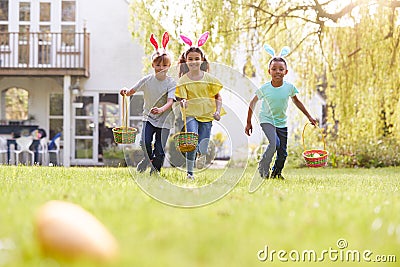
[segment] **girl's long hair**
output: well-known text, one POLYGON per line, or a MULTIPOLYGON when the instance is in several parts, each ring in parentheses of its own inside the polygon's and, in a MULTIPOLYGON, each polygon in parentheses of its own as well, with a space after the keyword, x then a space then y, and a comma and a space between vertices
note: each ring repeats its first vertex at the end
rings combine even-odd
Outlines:
POLYGON ((200 54, 202 62, 200 68, 203 71, 209 72, 209 64, 203 52, 200 48, 196 47, 190 47, 188 50, 183 53, 182 54, 179 59, 179 77, 181 77, 185 74, 189 72, 189 69, 186 63, 187 55, 191 52, 195 52, 200 54))

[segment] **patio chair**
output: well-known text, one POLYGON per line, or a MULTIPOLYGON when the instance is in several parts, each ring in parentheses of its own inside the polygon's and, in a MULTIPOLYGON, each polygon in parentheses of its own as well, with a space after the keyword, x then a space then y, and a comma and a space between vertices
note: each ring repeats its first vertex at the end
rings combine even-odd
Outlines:
POLYGON ((32 136, 16 138, 17 148, 18 149, 14 150, 15 158, 16 161, 15 162, 17 166, 19 164, 19 160, 20 154, 27 153, 31 156, 31 159, 30 164, 33 165, 34 163, 34 152, 29 149, 31 145, 33 142, 33 138, 32 136))
POLYGON ((52 153, 55 154, 56 160, 56 165, 60 165, 60 144, 61 134, 57 134, 51 141, 49 145, 48 151, 49 157, 49 161, 51 160, 50 156, 52 153))
POLYGON ((40 162, 42 166, 47 166, 49 163, 48 145, 48 141, 46 137, 40 139, 40 142, 38 146, 38 150, 37 152, 40 158, 40 162))
POLYGON ((0 164, 7 164, 8 162, 8 157, 7 140, 4 138, 0 136, 0 164))

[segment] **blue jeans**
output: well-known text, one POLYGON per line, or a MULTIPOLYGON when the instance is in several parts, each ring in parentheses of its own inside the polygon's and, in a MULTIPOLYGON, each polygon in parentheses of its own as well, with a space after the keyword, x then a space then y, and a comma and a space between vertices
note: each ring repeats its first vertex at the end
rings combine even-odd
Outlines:
POLYGON ((201 154, 206 155, 207 153, 210 136, 211 135, 212 121, 208 122, 202 122, 198 121, 193 117, 187 117, 187 132, 194 132, 198 134, 199 136, 198 145, 194 151, 186 153, 186 159, 187 173, 189 174, 193 174, 194 164, 197 151, 201 154))
POLYGON ((287 151, 287 141, 288 131, 287 127, 282 128, 278 128, 268 123, 261 123, 262 130, 263 130, 269 142, 269 144, 260 161, 259 166, 268 171, 274 154, 277 152, 276 159, 272 170, 278 173, 280 173, 284 167, 285 162, 288 154, 287 151))
POLYGON ((145 160, 152 163, 153 167, 159 172, 164 162, 165 156, 165 148, 166 144, 169 134, 170 130, 165 128, 161 128, 153 126, 149 121, 143 121, 142 135, 140 144, 144 152, 145 160), (152 147, 152 143, 154 134, 155 135, 154 150, 152 147))

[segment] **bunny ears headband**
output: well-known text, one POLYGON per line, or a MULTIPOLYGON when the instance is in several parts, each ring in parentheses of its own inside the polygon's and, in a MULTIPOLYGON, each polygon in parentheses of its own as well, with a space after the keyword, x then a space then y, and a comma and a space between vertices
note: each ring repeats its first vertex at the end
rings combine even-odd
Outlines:
POLYGON ((169 36, 168 32, 164 32, 162 39, 162 46, 163 50, 159 49, 159 46, 155 38, 154 39, 154 34, 151 34, 150 39, 151 44, 153 45, 156 51, 156 53, 162 54, 166 53, 166 48, 169 41, 169 36))
MULTIPOLYGON (((199 47, 203 46, 206 42, 209 36, 209 32, 207 31, 203 33, 198 40, 197 45, 197 47, 199 47)), ((191 48, 193 43, 191 39, 183 35, 180 35, 180 37, 184 43, 190 46, 191 48)))
POLYGON ((278 56, 277 54, 276 56, 275 51, 270 45, 266 44, 265 43, 264 48, 268 54, 269 54, 274 58, 278 57, 282 58, 286 56, 290 53, 290 48, 288 46, 284 46, 278 56))
POLYGON ((288 55, 290 52, 290 48, 287 46, 285 46, 283 47, 278 55, 276 55, 275 51, 270 45, 266 44, 265 43, 264 48, 268 54, 272 56, 272 57, 268 64, 270 66, 272 61, 277 58, 282 58, 285 63, 285 65, 287 65, 286 60, 284 57, 288 55))

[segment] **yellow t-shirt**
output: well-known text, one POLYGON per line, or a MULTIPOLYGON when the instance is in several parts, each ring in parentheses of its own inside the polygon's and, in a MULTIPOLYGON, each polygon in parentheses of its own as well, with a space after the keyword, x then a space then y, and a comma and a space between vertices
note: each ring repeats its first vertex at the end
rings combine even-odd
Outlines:
MULTIPOLYGON (((214 120, 213 115, 216 109, 215 97, 223 87, 223 86, 219 80, 210 74, 204 71, 203 79, 196 81, 192 80, 185 74, 179 79, 175 93, 177 97, 187 99, 188 105, 186 111, 186 116, 190 116, 195 117, 198 121, 203 122, 208 122, 214 120)), ((223 108, 221 108, 220 115, 226 114, 223 108)))

